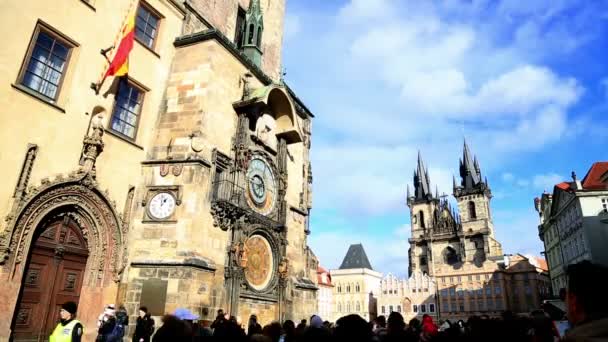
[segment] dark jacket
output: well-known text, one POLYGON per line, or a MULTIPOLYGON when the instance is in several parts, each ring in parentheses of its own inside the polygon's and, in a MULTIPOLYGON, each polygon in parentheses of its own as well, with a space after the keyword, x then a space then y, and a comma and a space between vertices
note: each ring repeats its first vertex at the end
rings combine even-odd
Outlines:
POLYGON ((99 342, 113 342, 117 339, 112 336, 116 325, 116 321, 115 317, 111 317, 106 321, 104 321, 98 330, 98 335, 96 341, 99 342))
POLYGON ((139 342, 141 338, 145 342, 149 342, 150 338, 154 331, 155 324, 153 320, 148 313, 143 317, 137 317, 136 325, 134 334, 132 340, 134 342, 139 342))

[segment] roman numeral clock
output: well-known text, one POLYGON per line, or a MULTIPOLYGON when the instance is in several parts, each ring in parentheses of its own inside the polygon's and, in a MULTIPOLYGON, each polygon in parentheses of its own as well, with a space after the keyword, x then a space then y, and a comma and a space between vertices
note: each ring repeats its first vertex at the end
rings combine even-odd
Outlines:
POLYGON ((254 156, 249 163, 246 174, 247 187, 246 198, 247 202, 251 209, 262 215, 267 215, 273 211, 276 200, 276 181, 272 170, 267 161, 259 156, 254 156))

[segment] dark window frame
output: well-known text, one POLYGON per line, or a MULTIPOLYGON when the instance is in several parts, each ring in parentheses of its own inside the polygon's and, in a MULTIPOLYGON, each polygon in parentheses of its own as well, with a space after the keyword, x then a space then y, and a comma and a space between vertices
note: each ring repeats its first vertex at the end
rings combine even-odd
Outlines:
POLYGON ((131 142, 136 142, 139 130, 145 97, 146 93, 150 90, 144 86, 140 83, 131 78, 123 78, 117 82, 119 82, 114 99, 114 101, 107 129, 112 133, 119 136, 119 137, 131 142), (118 94, 123 83, 126 82, 129 86, 138 90, 140 94, 139 107, 139 111, 136 115, 136 121, 134 127, 134 136, 130 137, 122 132, 114 129, 112 126, 116 109, 118 102, 118 94))
MULTIPOLYGON (((134 36, 135 40, 141 44, 146 48, 155 52, 158 40, 161 24, 161 22, 165 17, 151 5, 145 1, 139 1, 136 11, 135 16, 134 36), (140 39, 137 33, 137 24, 140 11, 140 8, 142 8, 149 12, 149 14, 154 16, 157 20, 157 25, 155 29, 154 37, 152 37, 152 42, 151 47, 145 42, 140 39)), ((148 25, 148 20, 146 20, 146 27, 142 30, 145 36, 145 29, 148 25)))
MULTIPOLYGON (((27 48, 27 51, 23 59, 17 78, 16 83, 19 87, 23 87, 34 96, 44 101, 56 106, 59 101, 66 76, 68 73, 73 52, 75 48, 79 47, 79 44, 45 22, 39 19, 36 23, 27 48), (50 97, 42 93, 38 90, 31 88, 23 83, 25 75, 31 61, 33 52, 38 40, 39 34, 42 32, 50 36, 54 41, 58 41, 64 45, 68 50, 66 56, 60 78, 56 86, 57 89, 54 97, 50 97)), ((41 77, 37 76, 46 82, 51 82, 41 77)))

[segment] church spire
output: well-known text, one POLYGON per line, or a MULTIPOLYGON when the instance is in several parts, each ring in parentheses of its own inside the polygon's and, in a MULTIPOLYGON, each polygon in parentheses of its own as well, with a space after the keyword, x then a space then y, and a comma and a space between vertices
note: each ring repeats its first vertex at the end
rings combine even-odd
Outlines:
POLYGON ((460 193, 460 194, 473 193, 473 192, 489 190, 487 184, 487 179, 485 182, 482 178, 481 171, 477 157, 472 154, 465 138, 463 145, 463 155, 459 162, 461 182, 461 186, 455 187, 454 192, 455 194, 460 193))
POLYGON ((418 155, 417 168, 414 173, 414 190, 415 200, 426 200, 432 198, 432 194, 430 184, 430 180, 428 175, 428 171, 422 159, 420 151, 419 150, 418 155))
POLYGON ((256 66, 261 67, 262 49, 262 35, 264 27, 262 11, 259 0, 251 0, 245 17, 245 21, 242 29, 243 31, 242 39, 243 39, 241 46, 244 53, 256 66))

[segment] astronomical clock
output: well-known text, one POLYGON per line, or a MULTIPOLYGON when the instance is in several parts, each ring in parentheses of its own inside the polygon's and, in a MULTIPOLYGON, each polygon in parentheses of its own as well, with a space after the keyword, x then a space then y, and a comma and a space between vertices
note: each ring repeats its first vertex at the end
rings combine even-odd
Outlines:
MULTIPOLYGON (((293 120, 281 105, 281 97, 287 98, 283 89, 276 86, 269 86, 257 90, 248 98, 233 105, 238 113, 238 125, 236 134, 233 140, 233 159, 225 156, 225 170, 216 170, 215 181, 215 194, 212 201, 212 212, 217 226, 232 233, 229 264, 226 268, 227 290, 232 301, 229 309, 233 312, 243 298, 279 305, 278 312, 285 311, 281 304, 285 292, 289 267, 286 257, 287 239, 285 223, 286 219, 286 204, 288 144, 301 142, 300 134, 293 128, 293 120)), ((286 99, 283 104, 291 103, 286 99)))

